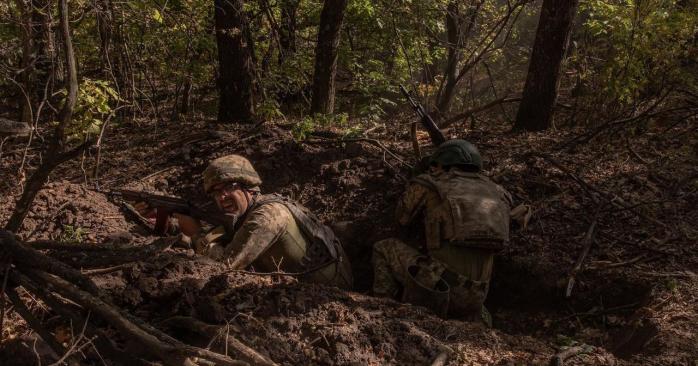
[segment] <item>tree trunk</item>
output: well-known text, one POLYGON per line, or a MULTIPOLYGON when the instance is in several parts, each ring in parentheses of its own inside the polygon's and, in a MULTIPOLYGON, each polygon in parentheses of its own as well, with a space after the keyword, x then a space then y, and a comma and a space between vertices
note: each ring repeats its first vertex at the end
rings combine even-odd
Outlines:
POLYGON ((33 29, 31 25, 30 11, 23 0, 16 0, 16 6, 20 9, 21 29, 22 56, 19 67, 21 71, 20 75, 20 82, 21 88, 18 101, 19 111, 19 117, 21 122, 29 123, 33 123, 33 107, 32 103, 33 97, 33 83, 33 67, 31 67, 33 46, 33 29))
POLYGON ((446 22, 448 46, 448 51, 447 62, 445 72, 446 81, 438 103, 437 108, 442 115, 448 112, 455 90, 457 82, 458 70, 458 64, 461 58, 461 49, 463 44, 461 31, 462 21, 457 0, 451 0, 447 7, 446 22))
POLYGON ((334 111, 335 79, 341 28, 345 11, 347 4, 347 0, 325 0, 322 11, 318 33, 318 39, 316 49, 313 85, 312 105, 311 109, 313 113, 331 113, 334 111))
POLYGON ((300 1, 298 0, 283 0, 280 5, 281 9, 281 22, 279 32, 280 51, 279 54, 279 64, 283 64, 286 59, 294 55, 297 49, 296 33, 297 23, 297 11, 300 1))
POLYGON ((218 83, 219 93, 218 122, 230 122, 251 123, 254 119, 254 65, 252 55, 251 41, 248 37, 248 21, 243 8, 243 0, 214 0, 215 8, 215 22, 219 64, 219 76, 218 83))
POLYGON ((553 122, 553 109, 556 101, 562 63, 567 47, 575 14, 578 6, 578 0, 544 0, 543 3, 525 86, 514 126, 514 130, 540 131, 549 128, 553 122))

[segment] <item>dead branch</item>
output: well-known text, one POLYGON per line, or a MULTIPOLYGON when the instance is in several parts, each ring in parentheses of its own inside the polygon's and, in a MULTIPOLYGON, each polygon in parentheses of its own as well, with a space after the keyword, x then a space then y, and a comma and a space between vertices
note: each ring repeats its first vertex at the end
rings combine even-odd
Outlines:
POLYGON ((483 105, 472 108, 465 111, 454 116, 449 118, 440 124, 440 128, 445 128, 451 125, 456 122, 467 119, 474 114, 487 110, 492 108, 506 103, 517 102, 521 100, 520 96, 515 98, 509 97, 502 97, 494 100, 483 105))
POLYGON ((576 262, 574 267, 570 272, 567 284, 565 295, 566 298, 570 298, 572 290, 576 281, 576 276, 582 268, 584 261, 586 258, 594 241, 597 230, 598 212, 598 208, 593 220, 587 231, 583 240, 583 250, 576 262))
POLYGON ((186 365, 192 363, 191 359, 196 357, 211 361, 218 365, 229 366, 237 366, 246 365, 246 363, 234 360, 226 356, 202 349, 184 344, 172 338, 157 330, 141 321, 134 323, 132 316, 123 313, 116 308, 87 292, 83 291, 67 281, 43 272, 27 270, 31 277, 35 277, 40 281, 49 285, 62 296, 80 304, 105 320, 121 332, 128 335, 142 344, 155 356, 172 365, 186 365))
MULTIPOLYGON (((212 338, 219 336, 226 327, 222 327, 208 324, 194 318, 178 316, 167 319, 164 323, 168 326, 176 328, 181 328, 202 335, 212 338)), ((277 366, 277 364, 268 358, 249 347, 234 337, 226 334, 226 346, 237 352, 242 360, 248 362, 253 365, 268 366, 277 366)))
POLYGON ((41 270, 64 278, 80 286, 80 288, 87 291, 92 294, 99 294, 98 288, 90 279, 84 276, 77 270, 55 259, 51 258, 16 241, 14 235, 8 231, 0 230, 0 247, 8 251, 14 262, 20 269, 25 268, 31 268, 37 270, 41 270))
POLYGON ((648 216, 632 207, 637 205, 632 202, 625 202, 623 199, 612 193, 604 191, 588 183, 573 173, 559 162, 553 158, 545 154, 533 152, 526 155, 542 158, 571 178, 593 197, 591 193, 595 193, 605 199, 610 203, 617 207, 629 210, 639 217, 647 221, 662 227, 667 228, 666 224, 648 216))
MULTIPOLYGON (((56 355, 67 354, 66 350, 55 338, 41 323, 26 306, 17 293, 15 289, 11 289, 5 293, 14 305, 14 311, 18 313, 27 323, 46 343, 56 354, 56 355)), ((67 361, 69 365, 74 366, 79 365, 79 361, 74 357, 67 356, 60 361, 67 361)))

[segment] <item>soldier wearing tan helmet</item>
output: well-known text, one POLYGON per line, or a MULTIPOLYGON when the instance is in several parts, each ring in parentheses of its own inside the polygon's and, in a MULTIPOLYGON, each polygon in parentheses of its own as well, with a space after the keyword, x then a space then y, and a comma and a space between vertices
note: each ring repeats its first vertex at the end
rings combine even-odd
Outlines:
POLYGON ((377 296, 395 297, 402 292, 402 300, 431 308, 439 315, 470 320, 483 320, 489 324, 491 320, 483 304, 488 291, 494 254, 503 248, 509 238, 510 195, 502 188, 480 173, 482 166, 481 157, 475 146, 464 140, 451 140, 440 145, 430 160, 430 171, 413 178, 398 205, 396 214, 399 225, 418 227, 423 235, 416 240, 413 234, 406 242, 395 238, 387 239, 376 243, 373 248, 374 281, 373 291, 377 296))
POLYGON ((177 215, 180 228, 184 234, 190 236, 196 253, 208 255, 215 259, 231 261, 233 267, 239 269, 251 268, 258 272, 272 272, 281 271, 297 274, 300 280, 337 286, 343 288, 352 288, 352 278, 349 262, 339 242, 330 229, 299 204, 278 195, 261 195, 259 187, 263 181, 247 159, 238 155, 228 155, 212 161, 203 174, 204 189, 220 209, 235 222, 234 231, 219 226, 204 234, 199 223, 189 216, 177 215))

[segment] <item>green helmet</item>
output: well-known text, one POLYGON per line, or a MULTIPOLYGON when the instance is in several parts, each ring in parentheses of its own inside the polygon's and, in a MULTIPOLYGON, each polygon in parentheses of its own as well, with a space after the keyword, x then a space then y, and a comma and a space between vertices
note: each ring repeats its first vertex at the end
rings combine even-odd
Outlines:
POLYGON ((230 182, 238 183, 249 189, 256 189, 263 182, 247 158, 237 155, 228 155, 216 159, 212 161, 203 173, 203 177, 204 189, 206 193, 210 193, 211 188, 216 185, 222 183, 230 182))
POLYGON ((459 139, 447 141, 440 145, 430 158, 430 164, 434 164, 437 163, 445 167, 448 166, 461 166, 474 167, 478 171, 482 170, 482 158, 477 148, 468 141, 459 139))

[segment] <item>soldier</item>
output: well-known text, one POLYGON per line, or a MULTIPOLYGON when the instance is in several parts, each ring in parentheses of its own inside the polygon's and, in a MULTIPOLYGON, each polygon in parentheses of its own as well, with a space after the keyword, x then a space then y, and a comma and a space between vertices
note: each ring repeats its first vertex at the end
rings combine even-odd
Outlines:
POLYGON ((374 283, 373 291, 377 296, 396 297, 402 292, 402 300, 430 308, 439 315, 468 320, 482 320, 491 325, 491 320, 483 304, 487 295, 492 271, 494 254, 502 249, 509 240, 509 214, 512 201, 509 193, 480 173, 482 168, 481 156, 475 146, 464 140, 451 140, 440 145, 430 159, 429 172, 413 178, 397 207, 396 214, 398 223, 402 226, 420 225, 419 220, 423 220, 424 237, 413 247, 394 237, 375 243, 373 250, 374 283))
POLYGON ((190 237, 195 251, 218 260, 229 260, 233 268, 244 269, 250 267, 259 272, 273 272, 280 271, 297 274, 302 281, 332 285, 347 289, 352 287, 352 276, 348 259, 333 232, 302 206, 279 195, 261 195, 259 187, 263 181, 246 158, 236 155, 228 155, 212 161, 203 174, 204 190, 211 198, 234 226, 234 230, 218 227, 204 233, 198 220, 184 215, 174 214, 181 232, 190 237))

